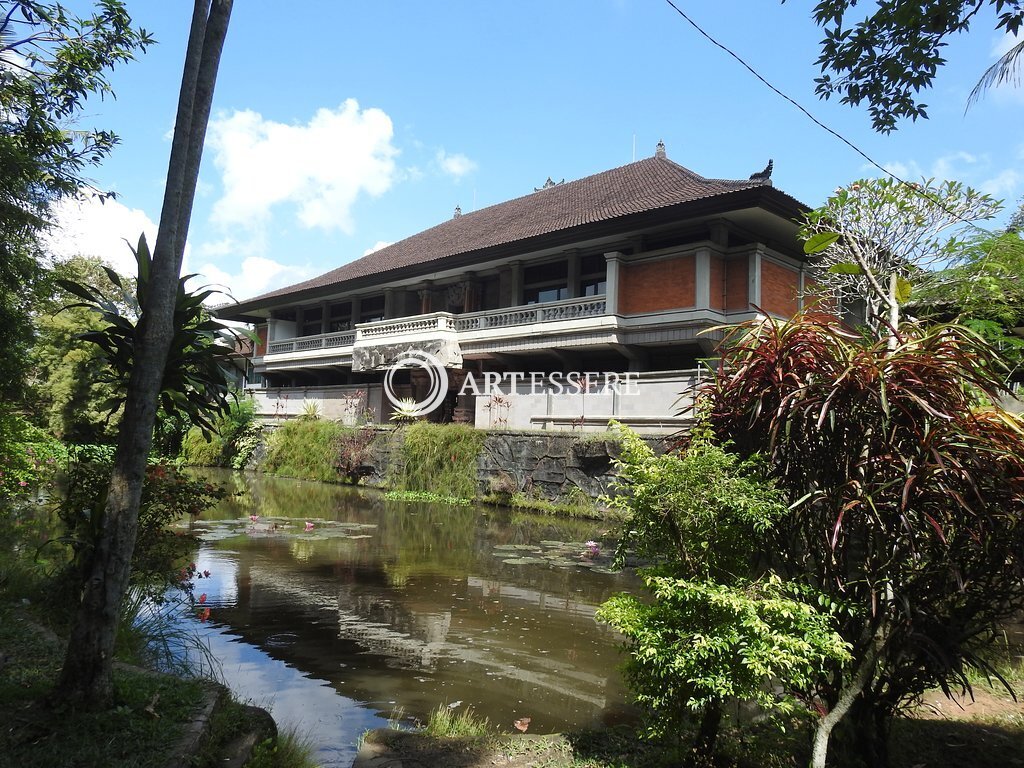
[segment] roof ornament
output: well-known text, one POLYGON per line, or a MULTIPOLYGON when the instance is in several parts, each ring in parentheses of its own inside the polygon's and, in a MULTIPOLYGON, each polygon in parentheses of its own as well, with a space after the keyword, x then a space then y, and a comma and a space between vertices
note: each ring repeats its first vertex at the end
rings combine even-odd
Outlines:
POLYGON ((463 214, 461 208, 461 206, 457 205, 454 211, 453 218, 457 218, 462 216, 463 214))
POLYGON ((660 139, 656 146, 655 157, 664 159, 667 158, 665 143, 660 139))
POLYGON ((755 181, 771 183, 771 176, 773 169, 773 161, 771 158, 763 171, 751 174, 749 178, 751 181, 755 181))
POLYGON ((553 187, 564 184, 565 178, 558 182, 554 182, 550 176, 549 176, 544 184, 539 188, 534 188, 534 192, 539 191, 553 187))

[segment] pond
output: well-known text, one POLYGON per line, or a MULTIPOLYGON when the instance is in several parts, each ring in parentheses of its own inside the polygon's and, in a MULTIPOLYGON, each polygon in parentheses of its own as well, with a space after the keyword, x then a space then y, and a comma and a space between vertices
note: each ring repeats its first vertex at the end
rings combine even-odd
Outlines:
POLYGON ((206 471, 203 475, 236 493, 191 525, 202 541, 195 562, 211 576, 198 583, 212 614, 202 630, 221 666, 221 675, 239 696, 271 710, 279 725, 308 733, 323 766, 350 766, 358 739, 366 729, 385 726, 391 717, 421 721, 438 705, 471 708, 506 732, 517 718, 531 717, 530 732, 544 733, 619 720, 627 710, 616 635, 593 618, 598 605, 614 593, 638 588, 636 577, 609 569, 612 544, 606 523, 520 514, 506 510, 388 501, 374 490, 223 471, 206 471), (603 550, 596 556, 584 543, 601 540, 603 550))

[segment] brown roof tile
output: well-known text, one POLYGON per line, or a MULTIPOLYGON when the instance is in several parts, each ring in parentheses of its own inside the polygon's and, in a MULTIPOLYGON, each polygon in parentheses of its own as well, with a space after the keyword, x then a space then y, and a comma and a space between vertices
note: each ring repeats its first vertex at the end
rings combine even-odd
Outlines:
POLYGON ((707 179, 663 157, 655 156, 578 180, 548 187, 525 196, 456 217, 307 281, 273 291, 243 302, 249 306, 256 302, 307 290, 342 284, 349 281, 513 242, 578 226, 711 197, 741 189, 761 186, 770 182, 755 180, 729 180, 707 179))

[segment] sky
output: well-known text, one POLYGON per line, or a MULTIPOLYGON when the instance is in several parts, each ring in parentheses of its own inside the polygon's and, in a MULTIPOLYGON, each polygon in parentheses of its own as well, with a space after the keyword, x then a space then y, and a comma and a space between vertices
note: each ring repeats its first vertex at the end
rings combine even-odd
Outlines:
MULTIPOLYGON (((240 300, 301 281, 447 220, 459 205, 464 213, 530 193, 548 178, 571 181, 653 155, 657 141, 664 140, 669 158, 707 177, 745 179, 774 159, 774 185, 810 206, 820 205, 837 186, 881 173, 853 150, 820 128, 693 29, 664 0, 550 0, 413 2, 409 0, 305 0, 301 3, 237 0, 225 44, 184 265, 240 300)), ((813 91, 821 31, 813 24, 808 0, 692 0, 679 6, 761 75, 887 169, 909 180, 931 177, 957 179, 1007 201, 1007 212, 987 226, 1003 224, 1024 193, 1024 87, 997 89, 965 112, 968 95, 982 73, 1013 41, 996 32, 992 12, 980 13, 970 33, 952 41, 934 88, 923 95, 931 119, 902 123, 894 135, 873 133, 867 110, 818 100, 813 91)), ((126 0, 135 22, 154 34, 159 44, 111 75, 117 98, 89 101, 79 125, 114 130, 122 142, 105 162, 88 173, 97 187, 117 193, 116 201, 63 204, 51 239, 56 255, 91 254, 128 273, 134 268, 124 239, 155 238, 192 3, 181 0, 126 0)), ((84 0, 67 4, 78 11, 89 6, 84 0)))

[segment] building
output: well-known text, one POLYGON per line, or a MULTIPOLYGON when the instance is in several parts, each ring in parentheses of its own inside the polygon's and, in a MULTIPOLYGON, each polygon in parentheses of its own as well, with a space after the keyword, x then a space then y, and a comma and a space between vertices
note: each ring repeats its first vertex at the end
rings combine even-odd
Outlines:
POLYGON ((763 313, 785 317, 798 311, 804 286, 804 260, 795 222, 807 208, 772 185, 769 167, 745 180, 707 179, 669 160, 660 142, 655 156, 575 181, 548 184, 522 197, 463 215, 458 208, 450 220, 312 279, 218 310, 222 318, 253 323, 259 340, 253 352, 255 397, 264 418, 296 416, 312 400, 326 418, 387 420, 398 398, 424 399, 431 372, 411 366, 387 373, 410 350, 430 353, 444 366, 440 403, 429 419, 465 421, 482 427, 602 429, 611 417, 645 430, 674 429, 681 422, 678 413, 700 373, 699 360, 713 356, 724 326, 763 313), (605 374, 621 374, 631 387, 627 393, 605 374))

